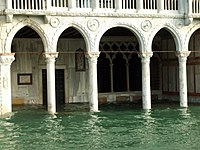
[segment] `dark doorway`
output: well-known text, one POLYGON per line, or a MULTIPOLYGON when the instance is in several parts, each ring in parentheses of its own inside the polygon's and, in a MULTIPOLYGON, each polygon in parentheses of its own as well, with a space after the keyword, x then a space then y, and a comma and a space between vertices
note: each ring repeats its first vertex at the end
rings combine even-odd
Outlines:
MULTIPOLYGON (((56 69, 55 72, 55 78, 56 84, 55 82, 56 90, 56 107, 57 111, 64 103, 65 105, 65 91, 64 76, 64 69, 56 69)), ((42 72, 42 77, 43 93, 43 105, 47 106, 47 73, 46 69, 43 69, 42 72)))

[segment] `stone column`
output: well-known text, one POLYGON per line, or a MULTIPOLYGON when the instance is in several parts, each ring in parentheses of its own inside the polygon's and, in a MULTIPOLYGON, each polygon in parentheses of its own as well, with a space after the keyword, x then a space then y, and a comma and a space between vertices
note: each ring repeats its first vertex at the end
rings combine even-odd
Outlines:
POLYGON ((70 10, 73 9, 71 10, 76 9, 76 1, 74 0, 69 0, 68 2, 68 6, 70 10))
POLYGON ((136 6, 137 12, 141 12, 139 11, 143 10, 144 3, 143 5, 144 1, 142 0, 137 0, 136 6))
POLYGON ((157 1, 158 12, 162 12, 164 9, 164 1, 162 0, 158 0, 160 1, 157 1))
POLYGON ((122 8, 122 0, 115 0, 116 8, 116 10, 121 10, 122 8))
POLYGON ((12 112, 12 108, 11 85, 11 65, 14 60, 15 60, 14 53, 9 53, 5 54, 0 54, 0 114, 2 115, 9 112, 12 112))
POLYGON ((187 57, 189 56, 190 52, 191 51, 180 51, 176 53, 178 54, 177 55, 179 62, 179 84, 180 100, 180 106, 183 107, 188 107, 187 94, 187 74, 186 65, 187 57))
POLYGON ((100 52, 88 52, 86 56, 88 58, 89 70, 88 85, 89 83, 88 90, 88 98, 90 107, 90 111, 94 112, 98 112, 98 93, 97 76, 97 60, 99 56, 100 52))
POLYGON ((111 61, 110 68, 110 74, 111 88, 111 92, 113 93, 114 92, 113 81, 113 63, 111 61))
POLYGON ((47 104, 48 112, 53 114, 56 113, 56 102, 55 81, 55 60, 58 56, 58 53, 57 52, 51 53, 52 52, 47 52, 43 54, 46 59, 47 71, 47 104))
POLYGON ((150 58, 152 57, 153 53, 151 52, 140 52, 139 55, 140 59, 141 57, 142 69, 142 97, 143 105, 143 109, 151 109, 151 96, 150 79, 150 58))

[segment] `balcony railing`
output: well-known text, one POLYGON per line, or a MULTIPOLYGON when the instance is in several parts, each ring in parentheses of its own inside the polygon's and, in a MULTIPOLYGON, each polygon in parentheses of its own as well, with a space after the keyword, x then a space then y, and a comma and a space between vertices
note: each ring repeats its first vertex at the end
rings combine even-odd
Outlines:
POLYGON ((145 11, 140 11, 145 9, 147 13, 152 12, 150 11, 157 13, 164 11, 177 13, 182 14, 200 14, 200 0, 6 0, 7 2, 7 10, 11 11, 14 10, 24 10, 20 12, 27 11, 59 11, 69 11, 69 12, 73 10, 82 11, 87 11, 104 10, 112 12, 118 12, 116 11, 125 12, 128 10, 131 13, 145 13, 145 11))

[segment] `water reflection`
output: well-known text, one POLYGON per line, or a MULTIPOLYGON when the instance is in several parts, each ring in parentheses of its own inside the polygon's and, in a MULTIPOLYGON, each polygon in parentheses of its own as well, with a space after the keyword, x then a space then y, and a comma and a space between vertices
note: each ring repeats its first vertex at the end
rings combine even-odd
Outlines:
POLYGON ((102 122, 104 118, 101 117, 94 113, 95 114, 90 114, 90 115, 89 119, 85 122, 85 128, 88 135, 87 135, 90 140, 90 143, 88 143, 88 148, 91 149, 97 148, 103 146, 103 143, 104 145, 106 139, 104 138, 103 134, 105 134, 105 130, 102 126, 102 122))

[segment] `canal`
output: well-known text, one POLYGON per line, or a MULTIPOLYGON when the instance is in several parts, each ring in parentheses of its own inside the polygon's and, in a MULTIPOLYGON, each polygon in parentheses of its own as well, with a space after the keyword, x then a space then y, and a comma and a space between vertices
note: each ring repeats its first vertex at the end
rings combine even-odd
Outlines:
POLYGON ((43 106, 22 106, 14 107, 14 112, 4 117, 0 118, 0 150, 70 150, 74 149, 79 150, 135 150, 170 150, 199 149, 200 145, 200 105, 191 105, 186 109, 181 109, 178 104, 162 104, 154 105, 152 110, 148 111, 145 111, 140 108, 130 105, 109 105, 101 107, 101 112, 97 113, 92 113, 88 111, 87 105, 81 105, 69 104, 63 108, 61 112, 55 115, 49 115, 43 106))

